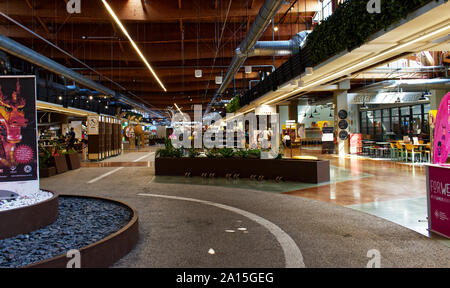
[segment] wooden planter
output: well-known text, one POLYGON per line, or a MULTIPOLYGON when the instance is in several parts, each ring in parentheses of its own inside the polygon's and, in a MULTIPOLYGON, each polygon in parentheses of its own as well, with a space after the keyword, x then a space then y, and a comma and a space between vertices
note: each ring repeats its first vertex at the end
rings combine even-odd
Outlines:
POLYGON ((56 175, 56 168, 54 167, 49 167, 47 168, 39 168, 39 177, 41 178, 45 178, 50 177, 56 175))
POLYGON ((0 239, 3 239, 15 236, 19 234, 24 234, 39 229, 52 223, 57 220, 58 214, 58 195, 54 192, 52 197, 44 201, 31 205, 17 208, 0 212, 0 239))
POLYGON ((239 174, 239 178, 248 178, 253 175, 260 176, 264 176, 264 179, 275 179, 282 176, 284 180, 308 183, 322 183, 330 181, 330 162, 319 160, 296 160, 286 159, 278 160, 272 159, 268 160, 258 159, 244 159, 222 158, 218 159, 204 158, 156 158, 155 163, 155 175, 180 176, 184 176, 186 172, 190 172, 192 176, 200 176, 204 173, 215 173, 215 177, 224 177, 228 174, 239 174))
POLYGON ((80 168, 80 161, 79 154, 77 153, 72 153, 70 154, 65 154, 66 158, 68 169, 73 170, 80 168))
POLYGON ((63 173, 67 171, 68 171, 68 169, 66 157, 65 155, 58 155, 60 156, 55 156, 53 157, 55 166, 56 167, 56 171, 58 174, 63 173))

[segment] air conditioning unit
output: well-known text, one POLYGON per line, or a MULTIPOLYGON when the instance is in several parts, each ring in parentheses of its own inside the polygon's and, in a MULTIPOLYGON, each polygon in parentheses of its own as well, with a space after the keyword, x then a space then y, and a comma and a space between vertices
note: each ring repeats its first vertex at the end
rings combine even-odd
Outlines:
POLYGON ((217 85, 221 85, 223 80, 223 77, 221 76, 216 76, 215 78, 215 82, 217 85))

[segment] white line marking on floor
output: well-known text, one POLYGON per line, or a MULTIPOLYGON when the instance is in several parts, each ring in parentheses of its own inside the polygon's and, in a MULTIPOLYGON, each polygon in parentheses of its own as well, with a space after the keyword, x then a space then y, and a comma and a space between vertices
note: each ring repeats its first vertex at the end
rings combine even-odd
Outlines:
POLYGON ((285 260, 285 268, 305 268, 305 266, 302 254, 299 248, 291 237, 279 227, 273 223, 253 213, 230 206, 213 202, 201 200, 197 199, 174 196, 155 194, 138 193, 139 196, 143 196, 161 198, 194 202, 212 206, 216 207, 236 213, 248 218, 259 224, 264 227, 272 233, 277 240, 281 246, 284 254, 285 260))
MULTIPOLYGON (((119 167, 113 170, 103 174, 93 179, 88 182, 87 183, 87 184, 91 184, 100 180, 106 177, 119 171, 126 167, 119 167)), ((133 162, 137 162, 145 158, 149 157, 156 152, 151 152, 147 154, 133 161, 133 162)))

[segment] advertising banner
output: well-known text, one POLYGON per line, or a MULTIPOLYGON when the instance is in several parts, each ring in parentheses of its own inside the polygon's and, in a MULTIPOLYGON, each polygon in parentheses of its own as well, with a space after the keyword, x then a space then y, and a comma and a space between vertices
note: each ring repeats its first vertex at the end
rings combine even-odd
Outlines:
POLYGON ((355 133, 350 135, 350 153, 353 154, 357 154, 362 152, 362 134, 358 133, 355 133))
POLYGON ((428 203, 428 212, 429 228, 430 230, 446 237, 450 238, 450 167, 445 167, 427 166, 427 181, 428 203))
POLYGON ((37 127, 36 114, 36 88, 34 76, 0 76, 0 190, 7 191, 11 191, 20 194, 24 194, 28 192, 35 192, 39 190, 38 171, 37 127))
POLYGON ((433 150, 433 164, 442 164, 446 163, 450 152, 450 93, 447 93, 442 100, 439 107, 436 118, 434 127, 433 150))

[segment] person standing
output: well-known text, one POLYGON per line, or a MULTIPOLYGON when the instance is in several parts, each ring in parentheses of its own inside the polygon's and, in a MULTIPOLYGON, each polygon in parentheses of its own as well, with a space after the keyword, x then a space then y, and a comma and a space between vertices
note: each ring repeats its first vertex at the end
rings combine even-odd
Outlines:
POLYGON ((75 146, 74 145, 76 140, 76 136, 74 130, 74 128, 72 127, 69 133, 69 141, 68 145, 67 150, 71 150, 69 149, 75 150, 75 146))

